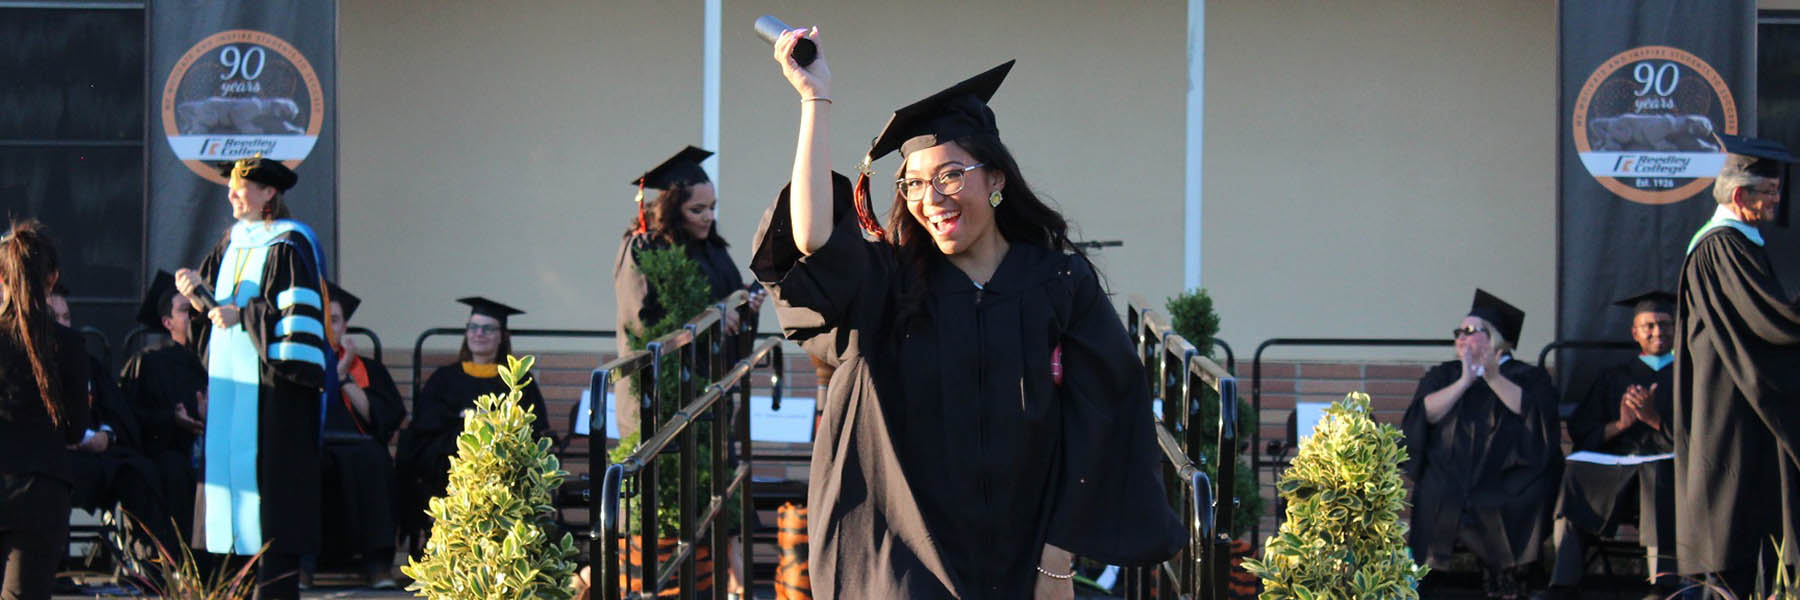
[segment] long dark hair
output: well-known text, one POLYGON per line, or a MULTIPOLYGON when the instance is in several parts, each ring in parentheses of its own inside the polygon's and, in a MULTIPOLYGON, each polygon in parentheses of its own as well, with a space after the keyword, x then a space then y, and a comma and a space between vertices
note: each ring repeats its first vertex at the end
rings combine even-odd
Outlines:
POLYGON ((61 395, 61 383, 49 363, 54 355, 54 323, 48 305, 52 277, 59 269, 57 253, 42 225, 33 219, 13 223, 6 234, 0 237, 0 285, 5 285, 5 300, 0 302, 0 333, 11 337, 26 350, 34 377, 46 412, 54 423, 61 425, 62 417, 57 400, 61 395))
MULTIPOLYGON (((1068 221, 1055 209, 1043 202, 1026 181, 1010 151, 995 134, 974 134, 952 142, 967 152, 987 169, 999 171, 1005 178, 1002 204, 994 209, 996 230, 1010 243, 1032 244, 1054 251, 1075 254, 1085 260, 1085 254, 1068 238, 1068 221)), ((888 217, 888 241, 898 247, 898 254, 909 278, 900 299, 899 314, 903 321, 920 313, 928 290, 928 269, 933 258, 941 254, 929 234, 907 209, 905 199, 897 188, 888 217)), ((904 176, 905 163, 903 159, 897 179, 904 176)))
MULTIPOLYGON (((693 197, 692 186, 703 183, 711 185, 708 180, 674 185, 660 193, 657 197, 646 209, 645 218, 648 236, 671 246, 687 243, 693 239, 686 229, 681 207, 693 197)), ((716 218, 711 227, 708 240, 720 246, 728 246, 727 241, 718 234, 716 218)), ((634 230, 627 230, 627 235, 633 234, 634 230)))

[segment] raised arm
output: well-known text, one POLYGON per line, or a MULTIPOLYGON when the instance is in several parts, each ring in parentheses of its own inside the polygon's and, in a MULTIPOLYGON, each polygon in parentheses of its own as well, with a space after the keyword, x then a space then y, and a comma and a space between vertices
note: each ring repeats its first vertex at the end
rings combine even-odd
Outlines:
POLYGON ((784 75, 800 96, 801 114, 797 143, 791 177, 790 217, 795 246, 808 256, 826 244, 833 226, 831 168, 828 138, 831 101, 829 84, 831 76, 822 50, 810 65, 801 68, 791 56, 792 48, 801 37, 817 40, 817 27, 811 30, 799 29, 784 32, 774 46, 774 58, 782 67, 784 75))

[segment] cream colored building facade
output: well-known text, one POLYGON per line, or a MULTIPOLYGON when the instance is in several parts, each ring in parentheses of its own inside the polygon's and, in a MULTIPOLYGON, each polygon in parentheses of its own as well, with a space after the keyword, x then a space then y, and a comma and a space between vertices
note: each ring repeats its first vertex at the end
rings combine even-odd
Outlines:
MULTIPOLYGON (((719 25, 716 130, 720 230, 743 266, 759 216, 788 176, 799 104, 749 24, 762 13, 817 26, 833 73, 832 158, 847 173, 893 109, 1009 58, 1020 61, 993 102, 1002 133, 1034 186, 1061 206, 1085 239, 1126 241, 1097 255, 1121 307, 1129 293, 1161 300, 1184 289, 1185 244, 1199 240, 1199 282, 1213 294, 1225 325, 1221 334, 1244 356, 1260 340, 1281 336, 1443 337, 1481 285, 1529 312, 1521 347, 1532 354, 1552 337, 1555 284, 1556 7, 1551 1, 1184 2, 982 1, 850 2, 713 0, 719 25), (1188 228, 1189 7, 1203 7, 1200 226, 1188 228)), ((705 143, 707 0, 521 2, 342 0, 340 7, 341 275, 367 302, 357 321, 404 340, 428 327, 461 323, 458 296, 484 294, 531 311, 515 326, 612 329, 614 307, 610 274, 620 235, 633 217, 631 179, 684 145, 705 143)), ((875 165, 879 181, 898 166, 891 156, 875 165)))

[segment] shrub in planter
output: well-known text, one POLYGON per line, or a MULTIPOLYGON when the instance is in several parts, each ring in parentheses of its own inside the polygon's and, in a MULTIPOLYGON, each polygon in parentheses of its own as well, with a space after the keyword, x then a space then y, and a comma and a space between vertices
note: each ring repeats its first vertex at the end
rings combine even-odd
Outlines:
POLYGON ((513 599, 567 600, 572 594, 571 584, 577 552, 570 534, 554 541, 550 533, 556 530, 553 494, 567 475, 551 451, 551 440, 534 436, 530 425, 538 416, 518 405, 534 358, 509 357, 498 373, 510 390, 506 395, 489 394, 476 399, 476 408, 465 416, 463 430, 457 439, 457 453, 451 459, 446 496, 430 499, 428 511, 435 522, 423 556, 402 567, 402 572, 415 580, 407 589, 432 600, 513 599))
POLYGON ((1406 491, 1399 466, 1407 458, 1400 443, 1404 436, 1395 426, 1375 423, 1368 395, 1354 392, 1328 408, 1308 443, 1302 446, 1277 488, 1287 503, 1287 514, 1278 534, 1266 542, 1263 560, 1245 560, 1245 567, 1264 581, 1264 600, 1417 600, 1417 585, 1429 569, 1413 561, 1406 543, 1407 526, 1399 516, 1406 506, 1406 491))

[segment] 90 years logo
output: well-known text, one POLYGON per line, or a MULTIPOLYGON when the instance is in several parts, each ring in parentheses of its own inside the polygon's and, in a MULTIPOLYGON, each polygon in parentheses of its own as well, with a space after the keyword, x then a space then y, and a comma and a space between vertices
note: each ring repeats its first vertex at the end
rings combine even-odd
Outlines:
POLYGON ((1717 133, 1738 134, 1739 127, 1735 101, 1724 81, 1712 67, 1689 52, 1666 46, 1644 46, 1623 51, 1601 64, 1588 78, 1573 107, 1573 139, 1585 168, 1603 187, 1632 202, 1659 205, 1682 201, 1705 189, 1724 164, 1717 133))
POLYGON ((174 153, 197 175, 221 185, 227 181, 207 163, 236 160, 258 154, 296 168, 308 155, 317 141, 325 116, 323 91, 312 65, 298 50, 281 38, 261 31, 239 29, 219 32, 198 42, 177 61, 164 86, 160 102, 163 130, 174 153))

